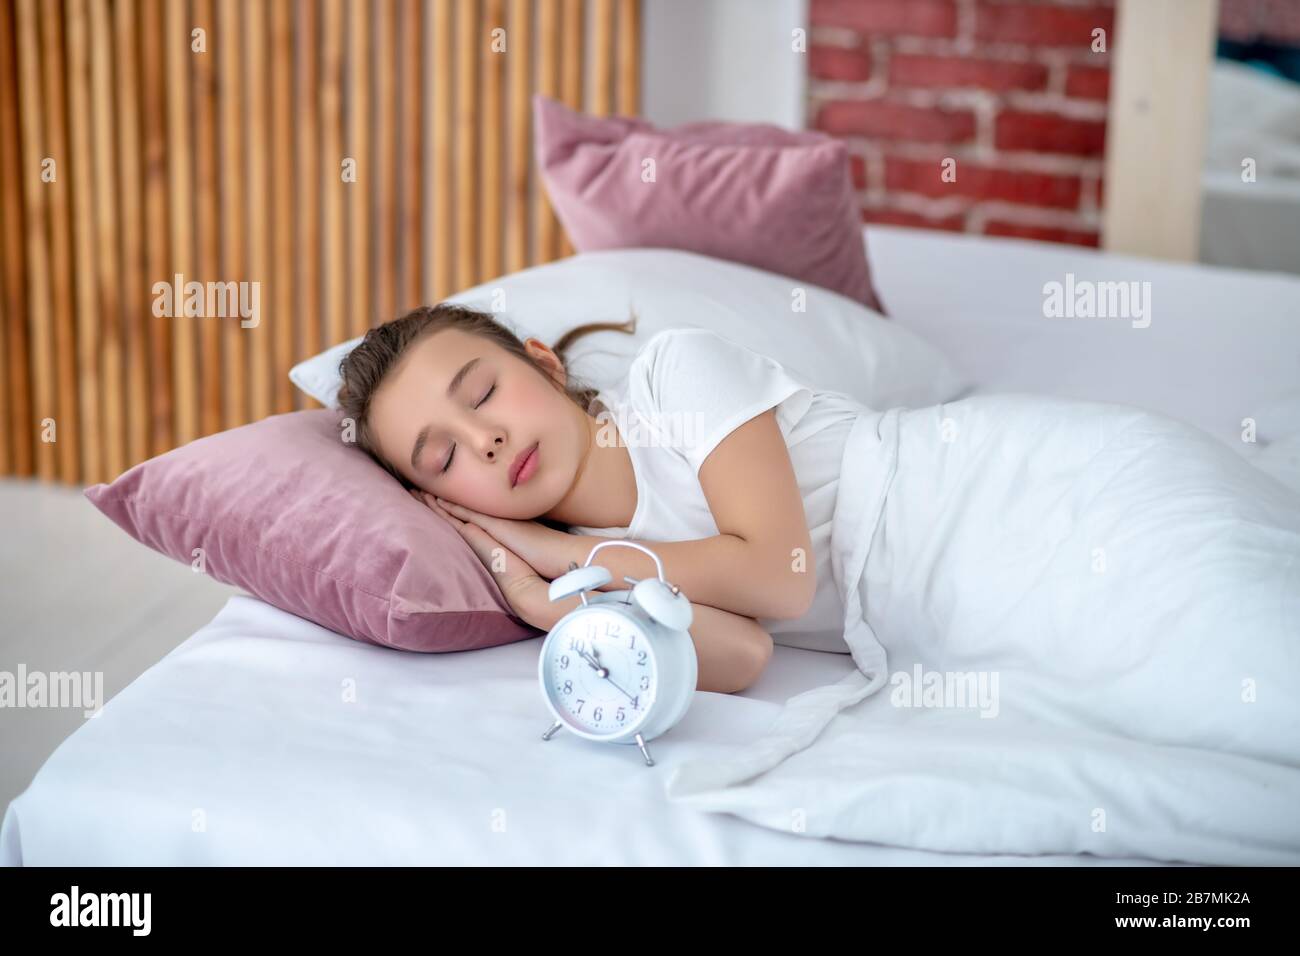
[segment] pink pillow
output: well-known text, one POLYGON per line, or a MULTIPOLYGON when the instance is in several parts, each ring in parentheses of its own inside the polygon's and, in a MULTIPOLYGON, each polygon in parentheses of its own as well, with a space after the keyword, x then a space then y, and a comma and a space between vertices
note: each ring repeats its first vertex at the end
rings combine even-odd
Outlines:
POLYGON ((844 142, 818 131, 790 131, 774 125, 705 121, 659 130, 646 120, 624 116, 594 117, 574 111, 557 101, 536 93, 533 98, 538 166, 555 212, 578 252, 633 247, 667 247, 739 262, 835 291, 883 314, 884 310, 871 281, 859 210, 844 142), (642 181, 644 163, 653 158, 655 181, 642 181))
POLYGON ((514 616, 490 573, 451 526, 412 497, 362 451, 341 441, 336 410, 318 409, 281 414, 197 440, 132 467, 112 482, 87 488, 84 494, 96 507, 139 542, 188 565, 199 561, 194 549, 202 549, 203 570, 221 582, 237 586, 275 606, 353 638, 403 650, 441 652, 490 647, 538 636, 541 632, 514 616))

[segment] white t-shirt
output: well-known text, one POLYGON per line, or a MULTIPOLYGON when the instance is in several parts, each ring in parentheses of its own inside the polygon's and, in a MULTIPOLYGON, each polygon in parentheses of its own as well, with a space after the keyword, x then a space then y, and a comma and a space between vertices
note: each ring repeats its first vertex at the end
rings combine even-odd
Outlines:
POLYGON ((652 336, 632 359, 625 384, 599 392, 593 413, 612 440, 611 417, 627 446, 636 478, 638 503, 630 526, 603 528, 571 526, 572 533, 652 542, 701 539, 719 534, 698 479, 699 469, 712 450, 736 428, 775 405, 777 423, 787 445, 803 502, 815 558, 817 588, 813 605, 798 620, 757 619, 778 644, 844 653, 849 650, 843 638, 844 608, 830 572, 831 530, 844 445, 857 415, 871 410, 845 393, 813 389, 794 378, 777 361, 707 329, 667 329, 652 336))

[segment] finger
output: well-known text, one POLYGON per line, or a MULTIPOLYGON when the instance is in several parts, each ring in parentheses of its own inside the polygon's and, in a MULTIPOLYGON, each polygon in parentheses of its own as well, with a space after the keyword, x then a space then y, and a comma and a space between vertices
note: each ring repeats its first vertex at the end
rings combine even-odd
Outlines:
POLYGON ((439 498, 435 498, 434 503, 448 513, 466 522, 472 523, 491 533, 495 533, 499 529, 495 518, 458 504, 439 498))
POLYGON ((471 525, 469 522, 462 521, 454 516, 447 513, 446 511, 435 504, 431 506, 432 510, 459 530, 471 525))
POLYGON ((420 501, 432 510, 445 514, 445 509, 440 509, 437 504, 437 499, 428 492, 420 491, 418 496, 420 501))
POLYGON ((438 505, 450 513, 468 520, 481 516, 479 513, 457 503, 445 500, 435 496, 434 503, 438 505))
POLYGON ((449 514, 445 509, 438 506, 431 497, 425 494, 423 498, 423 503, 432 511, 451 524, 459 530, 466 523, 449 514))
POLYGON ((495 555, 494 550, 502 546, 482 529, 468 522, 464 522, 459 529, 462 537, 471 548, 482 564, 492 571, 495 555))

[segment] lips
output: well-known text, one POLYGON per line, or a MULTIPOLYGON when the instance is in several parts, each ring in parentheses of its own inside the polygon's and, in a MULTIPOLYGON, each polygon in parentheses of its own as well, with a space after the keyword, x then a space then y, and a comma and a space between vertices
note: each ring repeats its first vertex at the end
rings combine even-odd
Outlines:
POLYGON ((517 484, 519 474, 525 464, 538 447, 538 443, 534 443, 519 454, 512 463, 509 470, 509 475, 512 488, 517 484))

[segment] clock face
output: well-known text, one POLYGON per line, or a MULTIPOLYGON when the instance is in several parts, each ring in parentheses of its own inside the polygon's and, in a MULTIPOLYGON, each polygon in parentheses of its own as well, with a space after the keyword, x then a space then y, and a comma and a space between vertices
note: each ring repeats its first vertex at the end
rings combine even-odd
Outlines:
POLYGON ((556 632, 548 645, 543 663, 543 680, 553 706, 575 728, 597 736, 613 736, 629 729, 644 718, 653 703, 658 685, 657 666, 650 643, 641 629, 629 618, 596 605, 573 617, 556 632))

